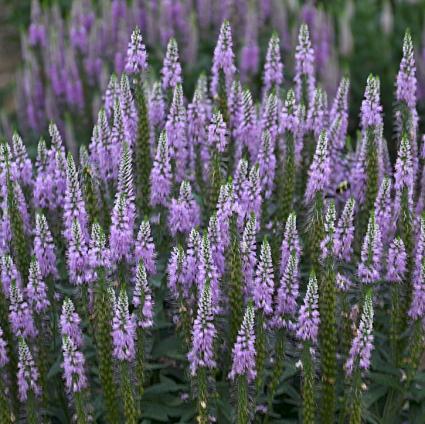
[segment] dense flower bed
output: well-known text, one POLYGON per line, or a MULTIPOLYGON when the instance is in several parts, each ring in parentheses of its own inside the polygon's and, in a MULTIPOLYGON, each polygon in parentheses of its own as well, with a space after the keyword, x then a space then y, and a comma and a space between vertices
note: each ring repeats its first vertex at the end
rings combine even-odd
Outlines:
MULTIPOLYGON (((191 101, 187 101, 182 86, 183 74, 176 39, 169 40, 159 82, 148 79, 149 55, 138 27, 133 31, 127 50, 121 50, 121 75, 110 78, 88 148, 81 147, 78 160, 66 150, 60 130, 53 121, 49 127, 50 141, 40 140, 34 166, 18 133, 1 144, 0 168, 2 213, 0 231, 1 271, 0 310, 0 417, 6 423, 19 416, 31 424, 49 418, 55 422, 123 422, 136 423, 142 417, 151 422, 279 422, 298 419, 305 423, 362 422, 420 421, 424 411, 424 373, 418 370, 424 349, 425 282, 424 149, 417 128, 415 60, 411 36, 406 32, 401 63, 396 82, 394 120, 397 160, 391 164, 383 128, 379 76, 367 77, 357 142, 347 137, 349 80, 343 77, 331 102, 317 80, 317 62, 307 25, 301 24, 294 59, 294 79, 284 83, 279 34, 271 33, 265 60, 262 88, 256 97, 240 80, 235 62, 231 25, 224 20, 213 55, 211 73, 200 75, 191 101)), ((41 27, 32 27, 33 39, 42 44, 46 37, 41 27)))

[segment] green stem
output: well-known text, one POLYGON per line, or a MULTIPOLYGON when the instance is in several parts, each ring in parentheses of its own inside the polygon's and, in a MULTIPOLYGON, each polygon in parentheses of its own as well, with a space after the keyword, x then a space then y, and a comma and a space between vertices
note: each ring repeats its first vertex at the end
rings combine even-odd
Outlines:
POLYGON ((303 373, 302 387, 303 409, 303 424, 315 424, 315 413, 316 405, 315 407, 314 374, 314 370, 312 358, 310 348, 311 350, 310 343, 305 343, 302 355, 303 373))
POLYGON ((124 414, 126 419, 126 423, 131 424, 137 424, 137 411, 131 384, 128 366, 128 362, 122 361, 120 369, 121 371, 121 394, 124 406, 124 414))
POLYGON ((249 413, 248 383, 245 375, 239 375, 237 381, 237 391, 236 424, 246 424, 250 421, 249 418, 250 414, 249 413))

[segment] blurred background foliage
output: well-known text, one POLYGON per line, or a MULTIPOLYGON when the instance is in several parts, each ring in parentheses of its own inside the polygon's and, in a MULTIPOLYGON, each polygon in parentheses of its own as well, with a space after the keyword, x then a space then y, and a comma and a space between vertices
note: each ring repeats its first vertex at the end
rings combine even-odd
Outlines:
MULTIPOLYGON (((416 49, 419 83, 419 113, 424 112, 425 84, 425 33, 424 29, 425 11, 425 0, 329 0, 319 1, 275 0, 284 3, 288 10, 299 10, 306 5, 314 5, 317 9, 325 11, 332 21, 334 45, 336 49, 339 73, 349 75, 351 80, 350 97, 350 133, 354 136, 357 128, 360 106, 368 73, 373 73, 381 77, 381 89, 385 118, 385 136, 389 140, 393 132, 392 113, 395 75, 400 64, 403 35, 406 28, 410 28, 416 49)), ((16 113, 16 70, 20 68, 23 62, 20 58, 20 35, 27 31, 31 17, 31 0, 2 0, 0 8, 0 48, 2 55, 0 70, 0 107, 2 118, 3 130, 7 133, 7 127, 21 130, 16 113)), ((215 36, 202 40, 198 48, 198 61, 190 67, 186 66, 182 60, 185 72, 184 84, 187 97, 191 98, 196 79, 200 71, 209 71, 215 36)), ((40 0, 42 8, 48 8, 55 4, 59 6, 64 17, 69 16, 73 0, 40 0)), ((158 77, 162 62, 163 46, 156 52, 150 51, 150 64, 158 77)), ((258 95, 261 84, 261 65, 260 71, 250 82, 250 87, 254 93, 258 95)), ((268 39, 264 30, 258 38, 263 62, 268 39)), ((285 64, 285 74, 291 71, 292 65, 285 64)), ((38 138, 39 134, 33 134, 30 140, 38 138)), ((93 4, 100 5, 99 0, 92 0, 93 4)), ((241 48, 236 44, 235 49, 241 48)), ((84 133, 83 137, 90 136, 84 133)))

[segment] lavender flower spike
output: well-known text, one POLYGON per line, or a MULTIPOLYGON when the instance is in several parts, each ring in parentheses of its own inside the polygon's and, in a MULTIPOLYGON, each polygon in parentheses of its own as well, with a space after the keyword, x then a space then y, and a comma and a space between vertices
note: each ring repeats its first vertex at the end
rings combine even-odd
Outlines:
POLYGON ((60 323, 61 333, 62 337, 66 336, 73 340, 73 341, 78 347, 82 345, 83 339, 81 328, 80 329, 81 320, 75 309, 73 302, 69 298, 65 298, 62 307, 62 312, 60 318, 60 323))
POLYGON ((142 260, 147 272, 152 275, 156 273, 156 251, 155 247, 151 233, 151 229, 149 221, 145 220, 141 223, 137 237, 135 248, 135 256, 136 260, 142 260))
POLYGON ((315 82, 314 55, 314 51, 311 44, 308 26, 304 24, 302 24, 299 31, 298 42, 296 49, 295 60, 295 77, 296 89, 295 87, 296 97, 298 102, 308 102, 306 106, 312 104, 314 96, 315 82), (304 88, 304 79, 306 81, 306 85, 304 88), (303 90, 307 90, 304 93, 303 90))
POLYGON ((148 66, 147 61, 147 55, 145 46, 143 42, 142 36, 139 28, 137 26, 134 30, 131 36, 131 39, 128 46, 125 70, 128 74, 137 74, 147 69, 148 66))
POLYGON ((30 390, 37 397, 41 395, 41 388, 39 384, 39 378, 40 376, 36 365, 30 350, 24 338, 20 337, 19 340, 19 348, 18 350, 19 354, 18 371, 17 376, 19 391, 19 398, 21 402, 25 402, 27 399, 30 390))
POLYGON ((170 89, 173 90, 177 85, 182 83, 181 70, 181 66, 179 60, 179 55, 177 42, 174 38, 170 38, 167 47, 166 55, 164 59, 163 67, 161 71, 162 77, 162 86, 164 90, 170 89))
POLYGON ((273 87, 279 88, 283 81, 283 65, 281 60, 280 47, 280 42, 278 34, 275 31, 269 41, 266 57, 266 60, 264 68, 264 89, 266 93, 273 87))
POLYGON ((425 263, 422 262, 419 276, 414 279, 413 287, 413 291, 412 302, 408 313, 410 317, 414 320, 422 320, 425 316, 425 263))
POLYGON ((47 297, 47 288, 45 283, 42 278, 41 271, 37 261, 34 257, 30 264, 28 281, 27 290, 27 296, 31 303, 33 308, 37 313, 41 313, 45 311, 49 307, 50 303, 47 297))
POLYGON ((413 205, 414 174, 411 146, 407 137, 403 135, 401 142, 395 167, 395 182, 394 186, 396 191, 396 211, 399 212, 402 191, 406 189, 407 191, 409 208, 411 209, 413 205))
POLYGON ((214 323, 214 316, 212 307, 211 290, 209 284, 205 283, 201 296, 199 300, 197 317, 194 322, 192 334, 192 348, 188 354, 188 358, 190 365, 191 374, 195 375, 198 368, 207 368, 212 369, 216 367, 216 362, 214 358, 214 340, 216 336, 216 329, 214 323))
POLYGON ((154 206, 161 205, 166 207, 168 205, 168 201, 171 191, 172 180, 170 159, 167 136, 165 131, 163 131, 160 136, 158 144, 157 151, 153 166, 151 173, 151 205, 154 206))
POLYGON ((345 369, 348 376, 351 376, 356 366, 363 370, 367 370, 370 365, 371 354, 373 349, 373 321, 374 315, 371 291, 368 291, 364 302, 362 315, 360 321, 359 327, 357 329, 356 334, 353 340, 348 359, 345 365, 345 369))
POLYGON ((409 31, 406 31, 403 44, 403 56, 397 77, 396 88, 396 97, 399 102, 404 102, 410 110, 416 107, 416 93, 417 87, 416 70, 413 45, 411 36, 409 31))
POLYGON ((320 321, 318 302, 319 297, 318 290, 318 285, 316 276, 314 272, 311 272, 308 283, 307 290, 304 300, 304 304, 300 307, 298 324, 297 325, 297 338, 304 341, 308 341, 316 345, 320 321))
POLYGON ((294 251, 298 260, 300 259, 301 249, 299 237, 296 225, 296 213, 291 213, 288 217, 285 226, 285 230, 284 237, 282 241, 281 250, 280 273, 281 277, 285 273, 289 259, 294 251))
POLYGON ((398 237, 391 242, 388 252, 387 265, 387 269, 386 280, 391 282, 398 283, 402 282, 407 270, 407 255, 405 247, 402 239, 398 237))
POLYGON ((372 211, 369 221, 366 235, 365 236, 361 253, 361 261, 358 267, 358 275, 362 282, 368 284, 373 283, 379 280, 381 267, 382 245, 380 229, 375 220, 375 215, 372 211))
POLYGON ((272 298, 274 290, 274 283, 273 268, 270 245, 265 237, 262 244, 259 262, 257 268, 253 291, 253 297, 256 308, 264 311, 265 315, 269 315, 273 313, 272 302, 272 298))
POLYGON ((21 291, 17 286, 15 281, 11 281, 10 292, 9 320, 14 333, 20 336, 33 338, 37 336, 38 332, 35 325, 32 311, 30 308, 21 291))
POLYGON ((230 88, 231 81, 236 71, 236 68, 234 64, 234 58, 232 36, 230 24, 228 20, 225 20, 221 27, 219 37, 214 52, 212 71, 211 91, 213 96, 217 96, 219 80, 219 71, 222 70, 226 78, 226 86, 230 88))
POLYGON ((72 223, 71 237, 69 244, 67 255, 67 261, 70 283, 77 285, 88 284, 92 279, 92 274, 89 266, 88 247, 80 226, 80 223, 75 217, 72 223))
POLYGON ((154 305, 152 297, 152 292, 147 280, 147 276, 145 267, 141 259, 138 264, 136 273, 135 286, 133 294, 133 304, 138 311, 137 316, 137 325, 144 329, 151 328, 153 325, 153 307, 154 305))
POLYGON ((313 160, 309 170, 309 176, 305 196, 306 202, 311 202, 317 192, 323 191, 329 181, 330 171, 330 160, 328 152, 328 139, 326 131, 324 129, 320 134, 313 160))
POLYGON ((335 233, 334 242, 334 253, 336 257, 347 262, 350 261, 351 255, 353 250, 352 248, 352 244, 354 237, 354 222, 353 224, 354 217, 355 201, 352 197, 347 200, 344 208, 340 218, 338 221, 335 233))
POLYGON ((246 375, 248 382, 253 382, 256 377, 256 361, 255 338, 255 332, 254 328, 255 320, 255 314, 253 304, 248 304, 240 330, 239 330, 236 342, 232 350, 232 355, 233 359, 232 368, 229 377, 233 380, 240 375, 246 375))
POLYGON ((115 304, 115 308, 112 326, 113 352, 113 356, 120 361, 133 361, 135 357, 135 323, 133 318, 129 312, 128 298, 125 290, 123 287, 120 292, 118 300, 115 304))
POLYGON ((81 391, 87 387, 87 378, 85 372, 85 359, 83 353, 77 349, 78 347, 74 340, 66 335, 62 338, 62 348, 64 360, 63 364, 65 383, 68 392, 76 393, 81 391))
POLYGON ((43 278, 50 276, 56 277, 58 274, 56 263, 56 257, 52 234, 49 229, 46 217, 42 214, 36 214, 36 224, 34 242, 34 253, 37 259, 40 268, 41 274, 43 278))

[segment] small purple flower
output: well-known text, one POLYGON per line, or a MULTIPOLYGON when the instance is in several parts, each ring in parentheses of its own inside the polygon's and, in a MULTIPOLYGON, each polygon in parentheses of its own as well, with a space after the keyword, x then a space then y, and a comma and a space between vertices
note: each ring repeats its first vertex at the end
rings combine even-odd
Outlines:
POLYGON ((313 271, 310 275, 308 283, 307 290, 304 300, 304 304, 300 308, 296 334, 298 338, 304 341, 308 341, 316 345, 320 322, 320 318, 318 306, 318 301, 319 299, 317 279, 313 271))
POLYGON ((382 111, 382 107, 380 103, 380 82, 379 78, 369 74, 367 81, 364 98, 362 102, 361 111, 361 124, 363 131, 366 131, 369 127, 373 127, 375 130, 383 124, 382 111))
POLYGON ((340 273, 337 273, 336 278, 336 288, 341 292, 348 292, 353 285, 352 281, 346 276, 340 273))
POLYGON ((322 192, 328 183, 330 174, 330 160, 328 152, 328 138, 326 132, 323 130, 320 134, 315 153, 312 163, 309 170, 309 176, 305 196, 306 202, 311 202, 317 192, 322 192))
POLYGON ((0 325, 0 369, 4 367, 9 361, 8 352, 8 348, 7 343, 3 337, 4 333, 0 325))
POLYGON ((50 304, 50 303, 47 297, 47 286, 43 280, 40 268, 38 263, 35 258, 31 261, 29 271, 28 284, 26 290, 27 297, 33 309, 39 314, 46 311, 50 304))
POLYGON ((266 57, 266 61, 264 67, 264 87, 266 93, 273 87, 279 88, 283 81, 283 65, 281 60, 280 47, 280 42, 278 34, 275 31, 269 41, 266 57))
POLYGON ((422 320, 425 316, 425 264, 422 262, 419 276, 414 279, 413 286, 413 293, 412 302, 408 313, 410 317, 414 320, 422 320))
POLYGON ((195 267, 195 263, 193 260, 189 263, 183 249, 180 245, 179 247, 174 247, 171 253, 167 268, 167 285, 174 299, 178 301, 181 296, 185 297, 187 300, 189 297, 189 288, 188 286, 195 282, 197 277, 198 267, 195 267), (188 278, 187 272, 193 274, 188 278))
POLYGON ((17 177, 19 184, 26 186, 32 186, 33 182, 33 169, 31 160, 29 159, 27 151, 22 139, 16 131, 12 137, 12 159, 15 165, 16 165, 17 177))
POLYGON ((68 392, 72 393, 76 393, 80 392, 86 388, 88 384, 85 369, 85 359, 83 353, 79 350, 77 345, 74 340, 66 335, 64 335, 62 339, 62 348, 64 361, 62 366, 64 371, 65 384, 68 392))
POLYGON ((405 276, 407 269, 406 262, 407 264, 407 256, 404 244, 401 238, 395 238, 391 243, 388 251, 387 264, 387 269, 386 280, 391 282, 398 283, 402 282, 405 276))
POLYGON ((193 197, 191 187, 189 182, 183 181, 180 187, 180 191, 178 199, 172 199, 169 209, 169 216, 168 223, 170 232, 174 237, 178 232, 183 233, 188 233, 192 227, 200 225, 200 209, 193 197))
POLYGON ((281 246, 280 274, 282 277, 286 271, 289 259, 294 252, 296 257, 299 262, 301 254, 301 249, 299 237, 296 225, 296 213, 291 213, 288 217, 285 226, 285 230, 284 235, 281 246))
POLYGON ((177 42, 174 38, 170 38, 169 42, 168 42, 166 54, 161 72, 162 76, 162 86, 164 90, 170 89, 173 90, 177 85, 182 83, 182 79, 181 74, 182 73, 181 66, 179 60, 179 55, 177 42))
POLYGON ((30 390, 38 398, 41 394, 41 388, 39 382, 40 375, 30 350, 24 338, 19 337, 19 350, 18 348, 19 356, 17 378, 19 393, 19 398, 21 402, 25 402, 27 399, 30 390))
POLYGON ((167 207, 171 191, 172 181, 171 168, 167 136, 164 130, 160 136, 156 155, 151 173, 151 205, 154 206, 161 205, 167 207))
POLYGON ((382 241, 387 243, 394 228, 393 217, 393 202, 391 196, 392 181, 391 178, 386 176, 381 183, 375 203, 375 210, 376 222, 382 232, 382 241))
POLYGON ((214 340, 217 333, 215 328, 210 285, 206 283, 202 291, 198 304, 198 313, 193 325, 192 336, 192 348, 188 354, 188 358, 190 365, 191 374, 196 375, 197 368, 207 368, 212 369, 216 367, 216 362, 214 358, 214 340))
POLYGON ((295 249, 288 260, 286 268, 282 275, 277 293, 277 298, 275 312, 275 320, 274 324, 279 328, 283 327, 291 330, 295 329, 293 321, 297 310, 297 300, 299 292, 299 281, 298 260, 295 249))
POLYGON ((307 120, 306 124, 309 131, 313 132, 314 136, 318 137, 323 129, 327 128, 328 123, 327 121, 328 117, 327 100, 327 93, 321 88, 319 87, 315 89, 313 100, 314 98, 313 103, 308 111, 307 120))
POLYGON ((33 338, 37 336, 38 332, 35 325, 32 311, 30 308, 21 291, 13 280, 10 287, 10 293, 9 320, 14 333, 20 336, 33 338))
POLYGON ((234 194, 231 182, 229 182, 221 186, 218 200, 217 205, 217 216, 218 224, 220 228, 221 235, 224 248, 227 248, 230 242, 229 231, 229 220, 236 207, 234 194))
POLYGON ((75 309, 73 302, 69 298, 65 298, 62 307, 62 312, 60 318, 60 325, 61 333, 62 337, 67 337, 71 339, 77 347, 82 346, 83 340, 83 336, 81 328, 81 320, 75 309))
POLYGON ((404 189, 407 189, 408 201, 408 205, 411 210, 413 206, 414 172, 412 157, 412 153, 410 143, 408 138, 405 136, 402 138, 395 167, 395 182, 394 187, 396 191, 396 197, 395 208, 398 213, 400 209, 401 196, 404 189))
POLYGON ((102 228, 99 223, 95 222, 92 227, 92 231, 90 243, 89 248, 89 262, 90 266, 94 273, 96 273, 96 268, 102 267, 106 269, 110 268, 111 266, 110 250, 106 245, 106 237, 104 232, 102 228))
POLYGON ((344 208, 340 218, 338 221, 335 233, 334 242, 334 252, 335 256, 341 260, 348 262, 350 261, 353 249, 352 244, 354 237, 354 222, 353 224, 354 216, 355 202, 354 198, 350 197, 347 201, 344 208))
POLYGON ((370 365, 370 361, 373 348, 373 321, 374 315, 371 292, 368 292, 364 302, 362 315, 349 353, 349 357, 345 365, 345 369, 348 376, 352 375, 354 369, 358 367, 363 370, 367 370, 370 365))
POLYGON ((267 98, 262 106, 261 120, 260 124, 262 132, 269 132, 271 139, 273 145, 274 145, 278 131, 278 100, 276 94, 272 91, 267 97, 267 98))
POLYGON ((409 31, 406 31, 403 44, 403 57, 401 61, 396 83, 396 97, 399 102, 404 102, 410 110, 416 107, 416 93, 417 87, 416 70, 413 45, 411 36, 409 31))
POLYGON ((71 237, 69 242, 67 254, 67 262, 70 282, 76 285, 89 284, 92 280, 92 275, 89 264, 88 247, 86 241, 82 232, 80 224, 78 220, 74 218, 72 225, 71 237))
POLYGON ((271 315, 273 311, 272 300, 274 289, 274 282, 273 267, 270 246, 266 238, 264 239, 261 248, 260 256, 257 267, 253 291, 253 298, 256 309, 263 311, 265 315, 271 315))
POLYGON ((226 124, 223 119, 223 117, 220 111, 218 111, 213 114, 210 125, 208 127, 208 144, 211 148, 216 149, 220 153, 224 153, 227 146, 228 141, 228 137, 226 124))
POLYGON ((165 120, 166 115, 165 106, 165 102, 160 82, 156 81, 153 85, 150 93, 149 100, 149 105, 148 109, 149 117, 149 122, 152 126, 161 128, 165 120))
POLYGON ((230 24, 228 20, 225 20, 221 27, 219 37, 214 52, 212 71, 211 91, 213 96, 217 96, 219 80, 219 72, 222 70, 226 78, 226 86, 230 88, 231 81, 236 71, 236 68, 234 64, 234 58, 232 36, 230 24))
POLYGON ((151 228, 148 220, 144 220, 141 224, 139 230, 136 241, 135 248, 135 257, 136 261, 142 260, 148 274, 152 275, 156 273, 156 251, 155 247, 151 233, 151 228))
POLYGON ((236 342, 232 350, 232 356, 233 360, 232 364, 232 368, 229 374, 229 378, 233 380, 239 376, 246 375, 248 382, 253 382, 256 377, 256 361, 255 338, 255 314, 253 304, 248 304, 241 327, 238 333, 236 342))
POLYGON ((34 242, 34 253, 37 259, 40 269, 42 277, 46 278, 49 276, 56 278, 58 274, 56 263, 56 257, 55 248, 52 235, 48 226, 46 217, 42 214, 36 214, 36 224, 34 242))
POLYGON ((136 325, 144 329, 151 328, 153 325, 153 311, 154 303, 152 297, 152 292, 147 280, 146 270, 142 260, 138 262, 135 281, 135 287, 133 293, 133 298, 132 302, 135 308, 136 325))
POLYGON ((128 298, 125 289, 121 289, 118 300, 115 302, 114 315, 112 323, 113 354, 115 358, 121 361, 133 361, 135 357, 135 323, 133 318, 129 312, 128 298))
POLYGON ((273 191, 274 185, 275 172, 276 164, 276 158, 274 152, 274 144, 271 137, 270 132, 267 130, 262 132, 261 140, 261 144, 258 156, 259 170, 260 177, 261 181, 261 187, 265 198, 268 199, 271 197, 273 191))
POLYGON ((250 297, 252 297, 254 293, 254 274, 255 268, 257 264, 256 245, 256 234, 257 222, 256 217, 253 212, 250 217, 247 221, 243 232, 242 239, 240 243, 240 251, 242 259, 242 270, 244 275, 245 281, 246 294, 250 297))
POLYGON ((335 203, 332 199, 329 203, 326 211, 324 223, 325 237, 322 241, 320 246, 321 250, 321 258, 325 259, 332 256, 334 252, 334 246, 335 224, 336 216, 335 203))
POLYGON ((225 254, 219 227, 216 213, 213 213, 209 221, 208 230, 208 237, 210 241, 211 247, 211 252, 213 257, 214 263, 217 268, 219 275, 223 277, 225 270, 225 254))
POLYGON ((340 120, 340 125, 338 133, 333 141, 337 149, 342 149, 345 144, 345 135, 347 131, 348 121, 348 97, 350 82, 349 78, 343 77, 339 85, 337 92, 333 102, 329 117, 329 122, 334 122, 338 117, 340 120))
POLYGON ((382 245, 380 229, 376 222, 374 212, 372 212, 370 217, 366 234, 363 243, 361 254, 361 261, 358 267, 358 273, 360 280, 364 283, 369 284, 378 281, 380 277, 382 250, 382 245))
POLYGON ((299 31, 298 44, 296 48, 295 61, 295 75, 294 79, 296 84, 296 97, 298 102, 301 102, 303 98, 303 81, 306 80, 306 91, 307 98, 303 100, 307 100, 310 105, 313 101, 315 82, 314 55, 314 51, 311 44, 308 26, 304 24, 302 24, 299 31))
POLYGON ((20 274, 15 265, 11 256, 9 255, 5 255, 1 257, 1 274, 2 288, 5 295, 8 296, 10 295, 10 289, 12 282, 16 283, 17 287, 22 287, 22 279, 20 274))
POLYGON ((145 46, 143 42, 142 36, 139 28, 137 26, 131 35, 131 39, 128 45, 127 56, 126 60, 125 71, 129 74, 137 74, 147 69, 148 66, 147 61, 147 55, 145 46))

